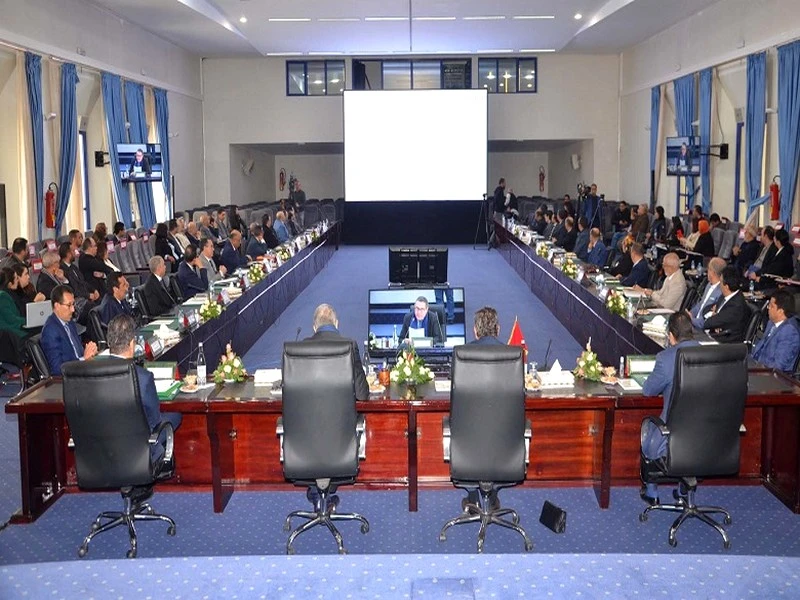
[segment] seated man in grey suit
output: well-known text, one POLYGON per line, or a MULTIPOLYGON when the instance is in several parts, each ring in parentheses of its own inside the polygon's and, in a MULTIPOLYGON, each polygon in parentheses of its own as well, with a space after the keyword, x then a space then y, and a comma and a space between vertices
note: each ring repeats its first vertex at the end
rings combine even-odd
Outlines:
POLYGON ((413 313, 409 313, 405 315, 404 320, 399 337, 401 342, 405 342, 409 337, 426 337, 433 338, 433 344, 443 344, 444 338, 437 314, 428 310, 428 301, 425 296, 421 296, 416 299, 413 308, 413 313), (416 331, 412 336, 411 330, 416 331))
POLYGON ((675 312, 679 310, 686 292, 686 282, 683 274, 680 269, 680 259, 676 253, 669 253, 664 256, 663 263, 663 269, 666 277, 662 287, 658 290, 643 288, 638 285, 634 286, 634 290, 643 291, 646 296, 649 297, 656 306, 668 309, 675 312))
POLYGON ((489 306, 485 306, 475 312, 473 331, 475 338, 470 344, 489 345, 506 345, 498 339, 500 329, 496 310, 489 306))
POLYGON ((704 290, 702 295, 694 305, 687 310, 692 320, 693 326, 699 329, 703 329, 706 318, 713 314, 712 309, 719 299, 721 295, 720 280, 722 273, 726 266, 726 262, 721 257, 715 257, 710 260, 708 266, 708 282, 704 290))
POLYGON ((206 271, 209 282, 214 282, 224 278, 226 276, 227 270, 225 266, 221 264, 217 264, 214 258, 214 243, 212 239, 204 237, 200 241, 200 261, 202 266, 206 271))

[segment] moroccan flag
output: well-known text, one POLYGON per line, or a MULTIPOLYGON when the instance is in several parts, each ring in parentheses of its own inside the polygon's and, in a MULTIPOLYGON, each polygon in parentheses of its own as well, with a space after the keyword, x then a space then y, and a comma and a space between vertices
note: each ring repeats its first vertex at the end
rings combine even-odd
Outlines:
POLYGON ((507 343, 508 345, 521 346, 523 349, 523 361, 527 364, 527 359, 528 349, 522 332, 516 316, 512 327, 509 339, 507 343))

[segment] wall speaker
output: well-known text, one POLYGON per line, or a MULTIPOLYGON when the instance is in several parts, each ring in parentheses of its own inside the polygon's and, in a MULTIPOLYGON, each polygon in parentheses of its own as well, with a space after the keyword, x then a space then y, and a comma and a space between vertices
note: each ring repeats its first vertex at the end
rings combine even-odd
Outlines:
POLYGON ((94 156, 95 162, 95 166, 97 167, 101 167, 105 166, 105 153, 102 151, 95 151, 94 156))
POLYGON ((575 170, 579 170, 581 166, 581 160, 579 155, 577 154, 572 154, 571 157, 571 165, 574 171, 575 170))

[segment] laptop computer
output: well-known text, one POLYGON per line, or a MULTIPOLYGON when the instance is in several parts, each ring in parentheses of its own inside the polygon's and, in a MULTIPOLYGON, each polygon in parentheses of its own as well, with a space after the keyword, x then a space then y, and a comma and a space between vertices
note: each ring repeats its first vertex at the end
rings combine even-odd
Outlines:
POLYGON ((31 302, 26 304, 26 323, 23 327, 28 329, 42 327, 47 319, 52 313, 52 305, 50 300, 38 302, 31 302))

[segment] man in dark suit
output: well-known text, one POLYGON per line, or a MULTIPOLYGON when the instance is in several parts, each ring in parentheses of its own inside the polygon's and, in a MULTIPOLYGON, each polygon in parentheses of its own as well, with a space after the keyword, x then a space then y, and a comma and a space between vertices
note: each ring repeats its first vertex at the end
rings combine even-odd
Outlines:
POLYGON ((53 290, 56 286, 67 284, 67 281, 59 265, 59 255, 53 251, 48 251, 42 257, 42 270, 38 278, 36 286, 37 292, 42 293, 46 299, 50 299, 53 290))
POLYGON ((800 333, 795 316, 794 296, 789 292, 781 289, 773 293, 768 305, 768 311, 769 321, 763 337, 755 346, 752 351, 752 358, 767 367, 773 368, 786 373, 793 374, 795 362, 800 351, 800 333))
POLYGON ((599 228, 592 228, 589 234, 589 243, 587 253, 586 262, 597 266, 601 268, 605 265, 608 256, 608 252, 602 240, 602 234, 599 228))
POLYGON ((208 291, 209 286, 208 275, 206 270, 203 266, 197 252, 197 247, 190 245, 185 249, 184 258, 179 267, 177 277, 185 300, 193 297, 198 293, 204 293, 208 291))
POLYGON ((749 267, 754 264, 758 257, 761 248, 759 243, 756 239, 756 233, 754 228, 747 227, 744 234, 744 241, 738 246, 734 246, 732 250, 733 255, 736 257, 735 264, 740 273, 744 274, 749 267))
POLYGON ((242 234, 237 229, 230 232, 229 238, 224 245, 220 257, 220 261, 226 268, 228 273, 233 273, 237 268, 246 266, 248 262, 248 258, 241 255, 239 251, 242 241, 242 234))
POLYGON ((263 229, 259 224, 254 224, 251 229, 251 235, 246 248, 246 254, 252 257, 262 256, 268 253, 270 249, 267 244, 264 237, 263 229))
POLYGON ((98 305, 100 298, 100 293, 86 282, 75 261, 73 247, 71 242, 63 242, 59 247, 59 256, 61 261, 59 267, 65 278, 67 283, 73 291, 76 299, 76 303, 75 310, 79 323, 85 324, 90 309, 98 305))
POLYGON ((646 287, 651 274, 647 261, 644 257, 644 249, 641 243, 635 242, 631 245, 630 252, 631 260, 633 264, 629 274, 624 277, 618 275, 622 285, 628 287, 638 285, 642 287, 646 287))
POLYGON ((574 251, 580 260, 586 261, 588 256, 588 251, 590 231, 588 227, 588 222, 585 216, 578 219, 578 232, 574 248, 574 251))
POLYGON ((83 348, 75 323, 72 319, 75 309, 75 299, 72 289, 66 285, 59 285, 54 288, 51 298, 53 312, 46 321, 42 331, 40 341, 43 352, 47 360, 51 375, 57 376, 61 375, 61 367, 66 362, 77 360, 90 360, 97 354, 97 345, 91 341, 83 348))
POLYGON ((475 338, 470 344, 485 345, 506 345, 497 338, 500 330, 497 312, 493 307, 485 306, 475 312, 473 331, 475 338))
MULTIPOLYGON (((323 340, 336 341, 347 340, 339 331, 339 322, 334 308, 328 304, 321 304, 315 309, 313 320, 314 335, 305 339, 311 341, 319 341, 323 340)), ((353 374, 356 400, 367 400, 369 396, 369 386, 366 380, 364 369, 361 362, 358 346, 355 341, 350 340, 353 346, 353 374)))
POLYGON ((713 309, 713 314, 706 319, 703 328, 708 330, 711 336, 719 342, 730 343, 739 343, 743 341, 746 328, 751 312, 744 297, 740 291, 742 280, 734 266, 728 266, 723 271, 720 280, 721 297, 713 309))
POLYGON ((702 295, 693 306, 687 310, 694 326, 699 329, 703 328, 705 323, 706 317, 711 315, 713 306, 716 304, 721 296, 720 281, 722 273, 726 266, 725 260, 719 257, 715 257, 710 260, 708 266, 708 281, 702 295))
POLYGON ((764 264, 768 264, 773 258, 777 251, 777 247, 774 243, 775 235, 775 231, 771 226, 767 226, 762 230, 761 241, 761 249, 754 263, 746 271, 745 276, 749 277, 751 273, 756 273, 760 272, 764 264))
POLYGON ((437 313, 428 311, 428 302, 426 297, 421 296, 416 299, 413 309, 413 313, 406 314, 399 337, 401 342, 406 341, 409 337, 409 330, 416 330, 416 337, 428 337, 433 338, 433 344, 441 344, 445 341, 438 318, 437 313))
MULTIPOLYGON (((678 312, 671 315, 668 324, 668 332, 669 346, 657 354, 654 368, 652 372, 647 378, 643 387, 643 395, 648 396, 663 395, 664 403, 660 417, 665 423, 669 413, 677 352, 679 348, 699 345, 693 338, 693 330, 691 320, 687 314, 678 312)), ((642 453, 648 460, 655 460, 666 455, 666 439, 654 425, 650 424, 642 439, 642 453)), ((645 502, 652 505, 659 503, 657 488, 657 484, 648 483, 640 490, 640 495, 645 502)))
POLYGON ((97 241, 91 236, 85 239, 82 245, 82 251, 78 261, 78 267, 84 279, 92 289, 96 290, 100 296, 104 295, 106 290, 105 279, 108 273, 114 270, 96 257, 97 251, 97 241))
POLYGON ((125 276, 119 272, 113 272, 109 274, 107 282, 108 291, 101 302, 99 312, 102 325, 107 327, 111 320, 118 315, 123 314, 133 317, 133 310, 126 298, 127 293, 129 289, 129 284, 125 276))
POLYGON ((150 162, 142 149, 137 149, 134 157, 129 166, 128 173, 129 177, 137 178, 138 177, 149 177, 152 173, 150 162))
POLYGON ((168 312, 175 306, 176 302, 169 289, 166 277, 166 264, 163 257, 157 255, 150 258, 149 262, 149 266, 151 273, 146 282, 143 290, 145 302, 152 316, 163 314, 168 312))

